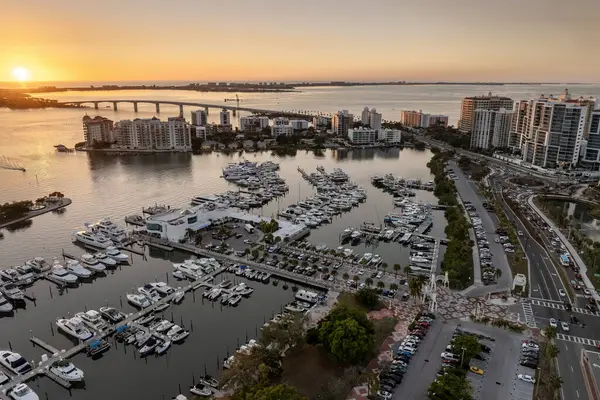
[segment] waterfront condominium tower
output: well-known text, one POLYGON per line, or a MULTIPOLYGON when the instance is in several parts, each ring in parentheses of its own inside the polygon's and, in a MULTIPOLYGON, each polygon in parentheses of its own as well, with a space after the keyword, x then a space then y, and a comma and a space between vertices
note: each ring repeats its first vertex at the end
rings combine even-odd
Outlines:
POLYGON ((91 147, 96 143, 110 143, 114 141, 113 130, 113 121, 107 118, 99 116, 91 117, 87 115, 83 117, 83 124, 84 138, 87 146, 91 147))
POLYGON ((194 126, 206 126, 207 124, 207 114, 205 110, 200 109, 191 112, 191 124, 194 126))
POLYGON ((460 117, 458 124, 458 129, 463 132, 467 133, 473 131, 476 110, 487 110, 498 111, 503 108, 507 110, 513 110, 513 101, 510 97, 494 96, 490 93, 486 96, 476 96, 463 98, 460 117))
POLYGON ((381 130, 382 114, 377 112, 375 108, 370 109, 366 107, 362 110, 361 121, 363 125, 367 125, 371 128, 378 132, 381 130))
POLYGON ((508 148, 509 136, 515 111, 507 110, 503 108, 497 111, 491 110, 475 110, 475 115, 471 137, 470 147, 474 149, 508 148))
POLYGON ((344 137, 348 135, 348 130, 353 127, 353 122, 354 116, 347 111, 349 110, 342 110, 334 114, 332 118, 332 131, 334 135, 344 136, 344 137))
POLYGON ((227 125, 231 125, 231 118, 230 113, 227 109, 223 109, 220 113, 220 125, 227 126, 227 125))
POLYGON ((582 157, 581 162, 582 166, 595 170, 600 170, 600 110, 596 110, 591 112, 587 139, 582 142, 582 152, 581 150, 582 157))
POLYGON ((596 100, 572 99, 566 90, 559 98, 542 96, 537 99, 519 102, 515 108, 515 116, 510 135, 510 143, 515 150, 520 150, 524 161, 540 167, 551 168, 574 166, 578 163, 582 150, 589 146, 590 153, 583 153, 584 157, 592 161, 596 153, 592 150, 596 145, 594 137, 586 143, 586 139, 591 130, 592 113, 596 100))

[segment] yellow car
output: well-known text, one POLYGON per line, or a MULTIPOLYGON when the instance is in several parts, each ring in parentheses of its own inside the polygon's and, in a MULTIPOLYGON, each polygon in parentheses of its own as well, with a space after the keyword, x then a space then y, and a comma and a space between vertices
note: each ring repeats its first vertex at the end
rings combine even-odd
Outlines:
POLYGON ((474 373, 479 375, 483 375, 484 373, 485 372, 481 369, 473 366, 470 366, 470 371, 474 373))

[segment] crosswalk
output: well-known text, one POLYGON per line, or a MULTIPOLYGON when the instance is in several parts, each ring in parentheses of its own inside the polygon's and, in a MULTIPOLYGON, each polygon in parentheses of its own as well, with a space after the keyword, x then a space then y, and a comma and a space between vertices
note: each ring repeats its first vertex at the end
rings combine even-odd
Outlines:
POLYGON ((523 303, 522 306, 525 318, 526 323, 529 327, 533 328, 537 327, 533 311, 531 304, 527 303, 523 303))
MULTIPOLYGON (((566 308, 564 304, 559 303, 540 300, 531 299, 531 305, 534 305, 561 310, 565 310, 566 308)), ((596 312, 591 312, 584 308, 573 307, 571 311, 573 312, 600 317, 600 313, 596 312)))
POLYGON ((580 344, 588 345, 592 346, 597 347, 600 342, 599 341, 575 336, 567 335, 561 333, 557 333, 556 336, 557 339, 560 340, 572 342, 580 344))

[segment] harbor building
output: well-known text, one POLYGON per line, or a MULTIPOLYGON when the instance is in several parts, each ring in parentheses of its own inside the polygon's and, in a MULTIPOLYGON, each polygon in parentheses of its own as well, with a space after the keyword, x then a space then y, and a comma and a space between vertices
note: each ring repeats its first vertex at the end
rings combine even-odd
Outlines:
POLYGON ((91 117, 87 115, 83 117, 83 124, 84 138, 87 146, 92 147, 96 143, 111 143, 114 141, 113 128, 113 121, 107 118, 99 116, 91 117))
POLYGON ((162 150, 185 151, 191 151, 191 138, 190 127, 182 117, 170 117, 166 122, 155 117, 147 119, 123 120, 116 123, 114 133, 116 144, 113 148, 117 148, 132 150, 162 150))
POLYGON ((361 127, 359 128, 348 129, 348 139, 352 145, 370 145, 374 144, 377 139, 377 133, 374 129, 370 128, 361 127))
POLYGON ((261 132, 265 128, 269 127, 269 118, 266 116, 258 116, 253 115, 249 116, 245 116, 240 118, 240 123, 239 130, 243 132, 248 132, 252 133, 261 132))
POLYGON ((370 109, 370 111, 368 107, 365 107, 362 112, 361 119, 362 124, 371 128, 378 132, 381 128, 382 114, 378 113, 375 108, 370 109))
POLYGON ((207 124, 207 114, 205 110, 200 109, 191 112, 191 124, 194 126, 206 126, 207 124))
POLYGON ((511 98, 502 96, 494 96, 490 93, 485 96, 473 96, 464 98, 461 105, 461 111, 460 118, 458 122, 458 129, 463 132, 467 133, 473 131, 476 110, 487 110, 498 111, 503 108, 507 110, 512 110, 514 101, 511 98))
POLYGON ((342 136, 347 135, 349 130, 353 127, 354 116, 347 111, 349 110, 342 110, 334 114, 332 118, 332 131, 334 135, 342 136))
POLYGON ((231 116, 230 112, 226 109, 222 109, 220 113, 220 125, 224 126, 231 125, 231 116))
POLYGON ((489 110, 475 110, 475 116, 473 130, 471 136, 470 148, 474 149, 508 148, 509 134, 512 126, 512 122, 515 112, 501 109, 497 111, 489 110))
POLYGON ((290 120, 290 124, 293 128, 295 130, 307 130, 309 126, 309 125, 308 121, 300 119, 296 120, 290 120))
POLYGON ((401 133, 403 133, 399 130, 389 129, 382 129, 378 132, 377 133, 377 137, 378 141, 384 142, 387 144, 395 145, 401 143, 401 133))

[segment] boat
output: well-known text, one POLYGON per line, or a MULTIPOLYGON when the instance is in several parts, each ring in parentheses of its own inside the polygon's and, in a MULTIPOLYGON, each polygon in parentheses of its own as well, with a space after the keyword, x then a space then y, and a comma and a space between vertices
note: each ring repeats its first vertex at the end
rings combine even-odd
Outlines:
POLYGON ((143 346, 152 336, 152 335, 149 331, 145 330, 139 330, 134 336, 135 340, 134 341, 136 346, 139 347, 143 346))
POLYGON ((100 314, 107 320, 111 323, 116 323, 121 321, 125 319, 126 316, 123 313, 116 309, 112 307, 101 307, 99 310, 100 314))
POLYGON ((80 312, 75 314, 76 317, 81 319, 82 322, 90 328, 94 330, 99 331, 107 328, 106 322, 102 319, 101 315, 102 314, 95 310, 89 310, 85 312, 80 312))
POLYGON ((114 245, 112 241, 104 235, 84 230, 85 231, 78 231, 73 234, 74 239, 79 242, 92 247, 101 249, 105 249, 114 245))
POLYGON ((27 385, 24 383, 20 383, 15 386, 9 393, 10 398, 14 400, 39 400, 39 396, 27 385))
POLYGON ((369 262, 373 257, 373 254, 371 253, 364 253, 364 254, 360 261, 359 261, 361 264, 369 262))
POLYGON ((78 261, 74 260, 68 260, 65 268, 67 271, 80 278, 88 278, 92 276, 92 272, 83 267, 78 261))
POLYGON ((205 397, 211 396, 212 394, 212 390, 207 386, 202 383, 198 383, 195 385, 190 387, 190 392, 195 395, 205 397))
POLYGON ((185 396, 181 394, 180 394, 176 395, 176 396, 171 399, 173 400, 187 400, 189 399, 185 396))
POLYGON ((81 382, 84 378, 84 374, 82 370, 77 368, 70 362, 66 360, 59 360, 54 363, 49 367, 49 371, 56 376, 66 381, 71 382, 81 382))
POLYGON ((230 280, 225 280, 221 282, 220 282, 218 286, 221 288, 227 288, 231 286, 233 282, 230 280))
POLYGON ((154 324, 150 326, 150 329, 154 330, 159 333, 170 330, 170 328, 174 325, 172 322, 163 319, 154 324))
POLYGON ((187 260, 182 263, 177 263, 173 264, 174 268, 182 273, 184 277, 191 278, 189 279, 196 280, 198 279, 203 275, 199 265, 192 260, 187 260))
POLYGON ((174 271, 173 271, 172 275, 176 278, 180 280, 182 280, 186 279, 186 275, 180 270, 176 270, 174 271))
POLYGON ((86 346, 85 351, 87 355, 91 357, 95 357, 103 353, 109 349, 110 349, 110 344, 107 340, 101 339, 103 340, 95 340, 86 346))
POLYGON ((169 349, 171 345, 171 341, 167 340, 162 340, 162 339, 158 341, 158 344, 155 348, 155 354, 160 355, 164 353, 169 349))
POLYGON ((189 336, 189 331, 185 330, 179 326, 174 324, 166 334, 167 337, 174 343, 180 342, 189 336))
POLYGON ((158 294, 164 297, 169 295, 175 292, 175 289, 170 286, 164 282, 153 282, 155 283, 150 283, 158 294))
POLYGON ((157 320, 161 318, 158 317, 153 315, 148 315, 138 319, 135 321, 134 322, 140 325, 144 325, 145 326, 151 324, 152 322, 157 320))
POLYGON ((127 294, 126 296, 129 303, 135 307, 138 308, 145 308, 151 306, 152 302, 145 296, 141 294, 127 294))
POLYGON ((0 386, 1 386, 5 383, 9 381, 10 379, 4 372, 0 371, 0 386))
POLYGON ((36 273, 31 266, 26 263, 25 264, 13 267, 21 276, 21 280, 22 280, 31 276, 31 277, 36 279, 36 281, 38 277, 37 277, 36 273))
POLYGON ((81 256, 81 260, 84 264, 86 268, 95 272, 102 272, 106 270, 106 268, 105 264, 101 263, 96 257, 90 254, 86 253, 81 256))
POLYGON ((392 239, 395 233, 395 231, 393 230, 387 230, 384 234, 384 240, 389 241, 392 239))
POLYGON ((369 262, 370 265, 375 265, 375 266, 379 265, 382 261, 382 259, 380 255, 375 254, 369 262))
POLYGON ((28 260, 25 264, 31 267, 35 272, 40 273, 45 272, 51 269, 51 265, 43 258, 41 257, 37 257, 32 260, 28 260))
POLYGON ((140 287, 137 289, 139 293, 145 296, 153 303, 158 302, 161 298, 160 294, 157 292, 152 284, 145 284, 144 286, 140 287))
POLYGON ((61 282, 67 284, 72 284, 77 283, 78 277, 66 270, 62 265, 58 264, 58 261, 55 261, 51 271, 48 276, 61 282))
POLYGON ((183 300, 185 295, 185 291, 181 290, 176 292, 175 293, 171 301, 172 303, 177 304, 181 303, 183 300))
POLYGON ((347 258, 348 257, 350 257, 353 253, 353 249, 347 248, 345 250, 344 248, 342 255, 343 253, 343 256, 347 258))
POLYGON ((118 262, 124 263, 129 262, 129 256, 121 252, 120 250, 113 246, 108 246, 105 250, 106 255, 111 258, 118 262))
MULTIPOLYGON (((9 313, 14 310, 12 309, 14 308, 12 304, 7 300, 7 298, 2 295, 0 295, 0 313, 9 313)), ((0 384, 1 386, 1 382, 0 384)))
POLYGON ((112 258, 109 257, 106 253, 102 252, 98 252, 93 255, 95 256, 96 260, 108 267, 116 266, 117 265, 117 261, 112 258))
POLYGON ((0 350, 0 364, 10 371, 16 374, 24 374, 28 372, 32 369, 31 365, 18 353, 7 350, 0 350))
POLYGON ((84 341, 94 336, 84 324, 81 319, 77 317, 74 317, 69 319, 59 318, 56 322, 58 328, 68 335, 72 337, 81 341, 84 341))
POLYGON ((295 295, 296 299, 301 301, 305 301, 312 304, 312 303, 316 303, 318 300, 318 294, 307 290, 302 289, 297 291, 295 295))
POLYGON ((218 389, 217 388, 219 387, 219 383, 218 380, 213 377, 209 375, 205 375, 199 379, 199 383, 201 383, 212 388, 218 389))
POLYGON ((33 283, 37 280, 37 275, 32 273, 28 273, 24 274, 19 273, 17 269, 13 268, 8 268, 0 270, 0 277, 4 282, 8 282, 17 283, 22 286, 23 285, 29 285, 33 283))
POLYGON ((5 297, 12 302, 23 302, 25 299, 25 295, 23 291, 14 283, 8 283, 0 286, 0 292, 5 297))
POLYGON ((225 293, 223 293, 221 297, 221 304, 226 305, 227 305, 230 298, 234 296, 233 294, 225 293))
POLYGON ((109 238, 109 239, 118 243, 126 241, 128 238, 127 231, 123 228, 113 222, 108 218, 104 218, 93 224, 92 224, 87 227, 94 232, 102 234, 109 238))
POLYGON ((170 305, 169 303, 165 302, 166 303, 162 303, 154 307, 154 312, 159 312, 163 311, 169 307, 170 305))
POLYGON ((307 311, 305 308, 298 305, 294 303, 290 303, 284 307, 285 310, 291 312, 303 312, 307 311))
POLYGON ((235 360, 235 358, 233 355, 224 360, 223 364, 223 368, 228 369, 232 366, 235 360))
POLYGON ((242 296, 238 294, 237 295, 233 295, 229 298, 228 303, 230 305, 234 306, 238 304, 241 300, 242 296))
POLYGON ((139 348, 139 352, 141 356, 145 356, 153 352, 155 348, 159 345, 159 342, 154 336, 150 335, 150 336, 139 348))

